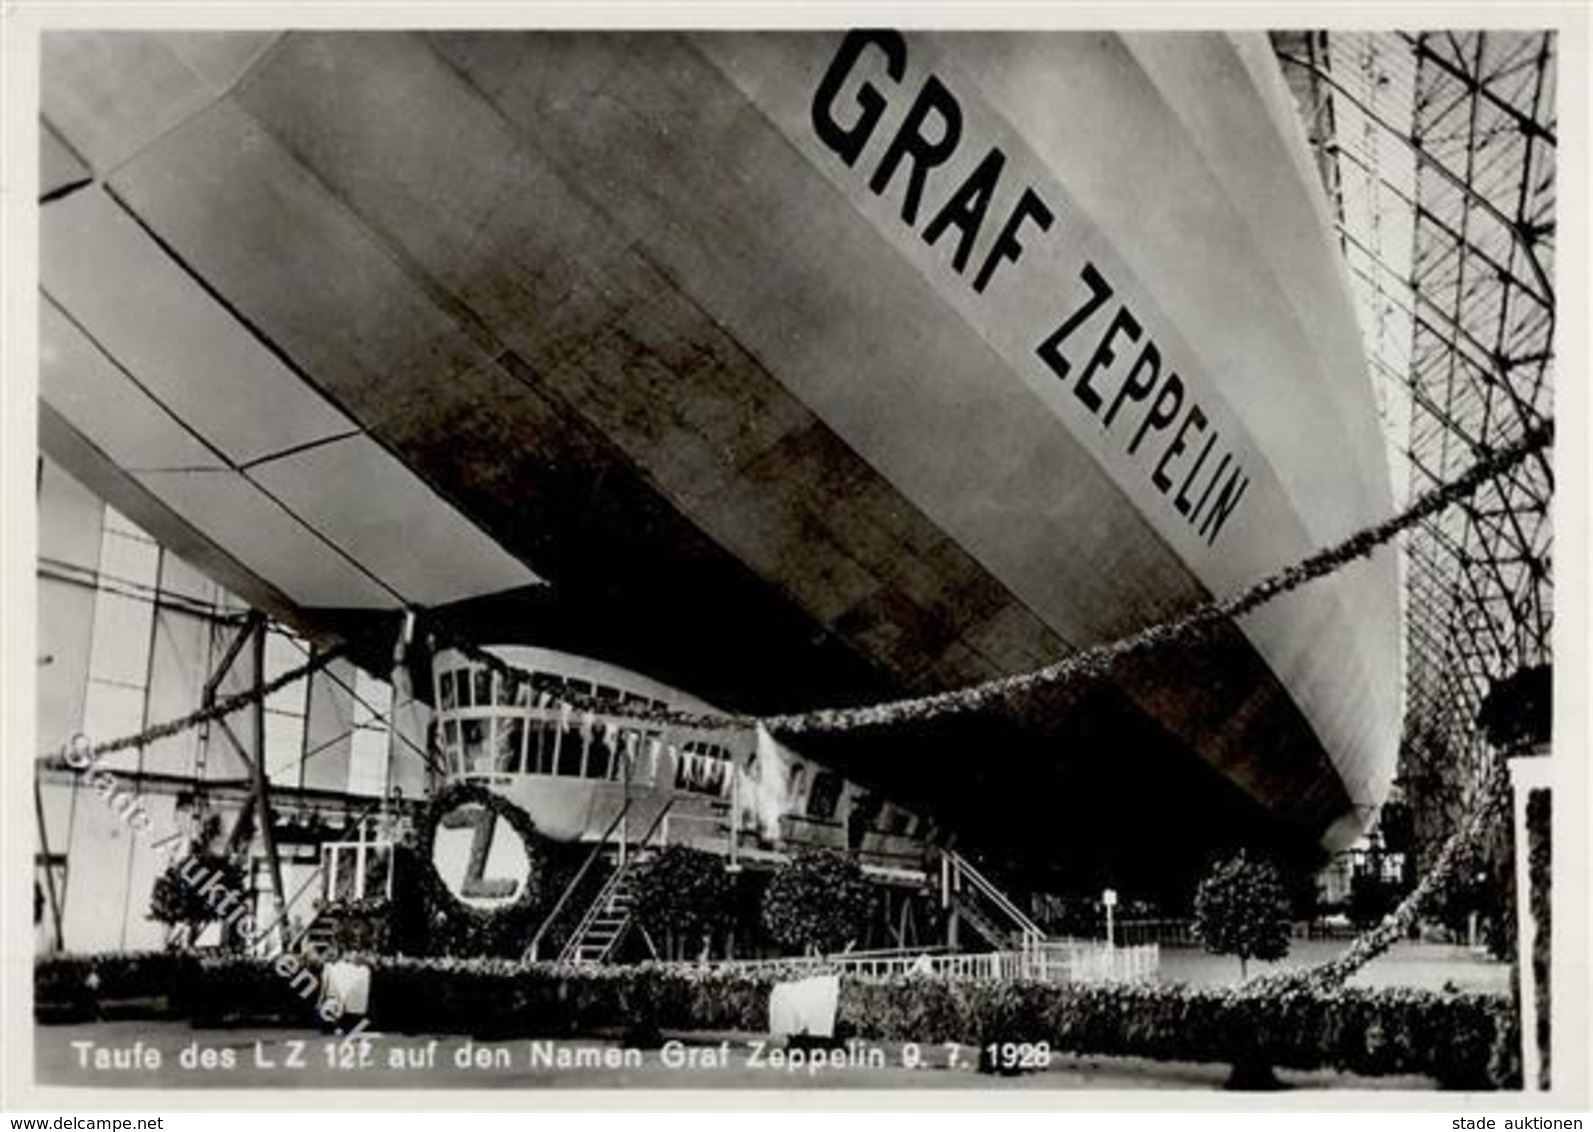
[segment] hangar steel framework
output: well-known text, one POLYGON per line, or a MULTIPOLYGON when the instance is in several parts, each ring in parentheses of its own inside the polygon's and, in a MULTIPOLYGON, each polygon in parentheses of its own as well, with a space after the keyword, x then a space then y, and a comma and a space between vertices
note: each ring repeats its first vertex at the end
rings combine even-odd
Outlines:
MULTIPOLYGON (((1416 33, 1286 32, 1271 37, 1325 185, 1361 318, 1392 458, 1397 499, 1409 498, 1553 416, 1556 208, 1556 40, 1553 31, 1431 31, 1416 33)), ((1553 467, 1542 453, 1421 526, 1404 543, 1406 713, 1401 756, 1401 784, 1450 816, 1469 802, 1492 758, 1475 725, 1482 702, 1500 679, 1551 662, 1553 467)))

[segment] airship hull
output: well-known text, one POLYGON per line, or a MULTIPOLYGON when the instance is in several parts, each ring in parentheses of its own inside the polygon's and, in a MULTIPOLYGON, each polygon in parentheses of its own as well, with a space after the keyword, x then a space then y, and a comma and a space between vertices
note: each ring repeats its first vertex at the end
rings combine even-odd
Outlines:
MULTIPOLYGON (((166 529, 308 627, 335 633, 406 604, 442 610, 493 645, 519 640, 611 660, 742 711, 783 711, 937 691, 1041 666, 1225 595, 1390 513, 1386 464, 1359 340, 1300 139, 1255 43, 1212 35, 294 33, 251 41, 52 34, 46 46, 45 120, 94 180, 43 209, 46 447, 154 530, 166 529), (193 461, 150 464, 124 422, 89 403, 110 386, 193 441, 193 461), (137 49, 145 84, 107 127, 104 62, 137 49), (168 341, 118 294, 115 264, 138 260, 168 341), (178 348, 229 361, 197 373, 178 348)), ((1055 813, 1135 807, 1194 776, 1300 844, 1342 844, 1383 796, 1391 770, 1400 712, 1397 577, 1382 555, 1280 600, 1237 625, 1122 666, 1108 687, 1047 689, 993 717, 856 736, 813 736, 813 751, 925 802, 979 814, 996 834, 1018 782, 1036 771, 1055 813)))

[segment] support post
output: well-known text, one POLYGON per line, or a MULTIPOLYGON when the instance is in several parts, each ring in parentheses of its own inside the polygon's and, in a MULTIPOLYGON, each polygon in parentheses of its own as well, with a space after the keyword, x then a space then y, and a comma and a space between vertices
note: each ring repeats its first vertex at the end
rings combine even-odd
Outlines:
POLYGON ((1527 827, 1528 801, 1533 790, 1552 789, 1554 763, 1547 754, 1513 757, 1508 764, 1513 796, 1517 937, 1517 958, 1522 1054, 1523 1092, 1542 1091, 1540 1076, 1541 1052, 1538 1044, 1537 973, 1533 962, 1539 926, 1532 914, 1532 891, 1529 832, 1527 827))
POLYGON ((621 762, 622 786, 621 812, 617 854, 617 868, 623 870, 627 864, 629 833, 628 817, 631 794, 631 783, 632 765, 636 748, 632 737, 627 737, 620 740, 618 756, 621 762))
POLYGON ((256 625, 253 646, 254 676, 256 693, 253 705, 255 732, 255 755, 252 769, 255 797, 255 807, 260 824, 262 844, 265 850, 272 885, 275 934, 279 950, 285 950, 287 945, 286 898, 280 859, 275 841, 266 762, 266 712, 264 704, 266 624, 262 618, 256 625))
POLYGON ((417 616, 415 608, 409 606, 404 611, 395 639, 391 660, 390 681, 392 692, 387 718, 387 746, 382 793, 385 797, 403 791, 399 782, 399 756, 405 753, 405 748, 417 746, 404 731, 405 721, 414 723, 415 697, 409 660, 416 630, 417 616))
POLYGON ((740 871, 739 850, 741 815, 741 769, 733 757, 729 767, 731 782, 731 808, 729 818, 729 866, 731 871, 740 871))
MULTIPOLYGON (((220 687, 251 635, 264 623, 263 614, 251 609, 244 618, 220 659, 204 683, 201 694, 201 706, 207 710, 213 707, 220 687)), ((197 823, 206 810, 204 783, 207 776, 208 753, 212 735, 211 721, 207 720, 201 727, 195 775, 196 782, 194 816, 197 823)), ((246 756, 223 717, 216 720, 239 753, 246 756)))
POLYGON ((957 863, 953 861, 951 851, 943 851, 941 856, 942 868, 942 907, 947 911, 946 930, 946 943, 952 951, 960 949, 961 922, 962 918, 959 902, 955 899, 955 895, 960 889, 961 874, 957 863))
POLYGON ((64 949, 61 909, 54 878, 54 859, 50 849, 40 787, 36 773, 34 779, 34 793, 40 845, 44 865, 46 888, 53 929, 53 951, 59 952, 64 949))

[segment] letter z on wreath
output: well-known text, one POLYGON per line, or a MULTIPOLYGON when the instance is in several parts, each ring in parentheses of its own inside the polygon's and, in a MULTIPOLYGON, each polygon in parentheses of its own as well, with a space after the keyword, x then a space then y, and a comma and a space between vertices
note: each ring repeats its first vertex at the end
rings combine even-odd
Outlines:
POLYGON ((503 797, 472 783, 456 783, 438 792, 421 816, 416 838, 427 905, 472 929, 487 930, 505 921, 527 918, 540 900, 542 867, 541 836, 527 813, 503 797), (443 856, 459 858, 445 862, 446 870, 439 867, 439 833, 444 832, 443 856), (519 842, 517 846, 506 843, 505 835, 519 842))

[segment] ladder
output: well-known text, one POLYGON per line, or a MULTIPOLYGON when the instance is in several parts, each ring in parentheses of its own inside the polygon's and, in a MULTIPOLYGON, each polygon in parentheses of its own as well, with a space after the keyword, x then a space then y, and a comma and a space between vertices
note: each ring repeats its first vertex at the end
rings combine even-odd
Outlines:
POLYGON ((560 963, 587 964, 607 962, 631 925, 634 896, 632 881, 639 855, 632 855, 610 875, 565 943, 558 957, 560 963))
POLYGON ((611 956, 629 926, 633 896, 630 886, 633 865, 651 857, 646 848, 674 804, 671 798, 660 809, 644 834, 624 853, 625 847, 610 842, 633 803, 627 801, 595 844, 525 949, 523 959, 534 962, 538 957, 540 946, 567 907, 571 907, 583 880, 601 858, 612 855, 615 867, 586 908, 575 928, 558 953, 557 961, 563 963, 604 962, 611 956))

